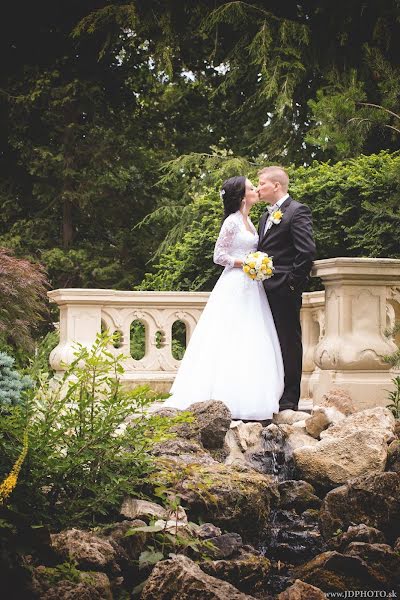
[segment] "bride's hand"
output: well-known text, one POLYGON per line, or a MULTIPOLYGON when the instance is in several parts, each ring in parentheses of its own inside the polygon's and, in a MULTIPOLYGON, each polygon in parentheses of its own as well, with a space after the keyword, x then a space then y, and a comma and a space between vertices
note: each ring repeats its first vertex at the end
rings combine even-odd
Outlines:
POLYGON ((243 261, 244 260, 236 259, 234 263, 234 267, 242 268, 243 266, 243 261))

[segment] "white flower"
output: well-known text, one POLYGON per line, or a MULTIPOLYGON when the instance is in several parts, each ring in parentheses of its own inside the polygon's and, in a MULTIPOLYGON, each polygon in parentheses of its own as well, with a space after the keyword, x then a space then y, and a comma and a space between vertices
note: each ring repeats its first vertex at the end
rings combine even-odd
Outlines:
POLYGON ((279 208, 273 212, 270 217, 270 219, 272 222, 272 223, 276 225, 280 223, 282 219, 283 215, 282 211, 279 208))
POLYGON ((222 201, 223 199, 223 198, 226 192, 224 189, 222 189, 219 194, 221 199, 222 201))

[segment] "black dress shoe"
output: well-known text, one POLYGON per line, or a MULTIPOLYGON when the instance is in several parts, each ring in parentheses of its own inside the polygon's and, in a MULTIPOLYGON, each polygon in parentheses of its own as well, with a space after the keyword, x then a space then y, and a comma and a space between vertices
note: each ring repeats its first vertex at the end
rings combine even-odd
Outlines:
POLYGON ((280 405, 279 408, 279 412, 284 411, 282 410, 287 410, 289 409, 294 411, 298 411, 298 405, 280 405))

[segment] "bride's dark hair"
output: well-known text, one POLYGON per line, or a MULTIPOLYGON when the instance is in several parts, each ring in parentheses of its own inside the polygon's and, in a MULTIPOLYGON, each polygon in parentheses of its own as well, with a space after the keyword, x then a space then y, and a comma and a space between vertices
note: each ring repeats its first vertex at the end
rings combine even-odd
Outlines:
POLYGON ((220 194, 223 201, 224 211, 223 221, 231 214, 234 213, 240 209, 241 203, 245 195, 245 190, 246 178, 243 176, 236 176, 228 179, 223 183, 220 194))

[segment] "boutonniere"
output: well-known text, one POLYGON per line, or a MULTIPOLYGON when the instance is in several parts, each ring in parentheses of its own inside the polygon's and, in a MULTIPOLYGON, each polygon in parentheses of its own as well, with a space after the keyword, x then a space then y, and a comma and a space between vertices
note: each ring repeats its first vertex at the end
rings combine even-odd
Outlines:
POLYGON ((283 213, 279 208, 273 212, 270 217, 270 221, 271 220, 273 224, 277 225, 281 222, 283 215, 283 213))

